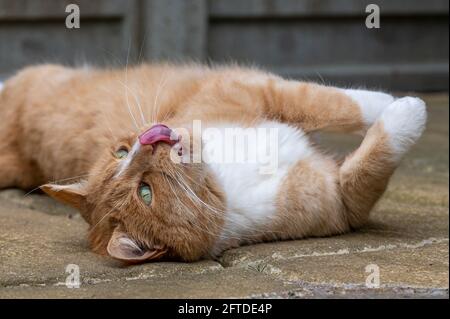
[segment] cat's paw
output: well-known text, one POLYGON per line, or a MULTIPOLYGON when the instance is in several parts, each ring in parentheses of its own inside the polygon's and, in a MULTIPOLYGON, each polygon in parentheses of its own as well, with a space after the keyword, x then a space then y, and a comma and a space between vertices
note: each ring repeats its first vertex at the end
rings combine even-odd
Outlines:
POLYGON ((388 135, 391 146, 396 155, 400 158, 420 137, 424 130, 427 117, 426 106, 425 102, 419 98, 413 97, 405 97, 397 100, 390 104, 382 113, 380 119, 383 123, 384 129, 388 135))
POLYGON ((366 90, 344 89, 343 91, 346 95, 350 97, 359 105, 365 126, 370 127, 374 123, 375 123, 385 109, 391 104, 395 101, 395 98, 389 94, 381 92, 371 91, 366 90))

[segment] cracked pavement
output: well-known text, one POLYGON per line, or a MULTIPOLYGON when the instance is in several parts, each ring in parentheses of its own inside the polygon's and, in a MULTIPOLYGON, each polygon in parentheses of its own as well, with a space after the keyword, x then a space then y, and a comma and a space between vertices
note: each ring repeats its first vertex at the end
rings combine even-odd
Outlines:
MULTIPOLYGON (((388 190, 373 212, 370 223, 356 232, 340 236, 261 244, 229 250, 217 261, 206 260, 194 263, 153 263, 129 267, 90 252, 85 238, 87 226, 77 212, 55 202, 42 194, 32 193, 27 195, 21 190, 0 190, 0 298, 234 298, 433 298, 448 298, 449 266, 448 262, 449 244, 449 196, 448 192, 449 174, 448 150, 449 146, 449 115, 448 94, 422 95, 428 104, 429 118, 426 133, 405 159, 393 177, 388 190), (80 288, 66 288, 66 266, 73 263, 79 266, 81 284, 80 288), (376 288, 366 287, 366 278, 372 274, 365 270, 378 266, 380 286, 376 288)), ((334 150, 341 149, 349 151, 360 142, 357 137, 335 135, 317 137, 324 148, 334 150)))

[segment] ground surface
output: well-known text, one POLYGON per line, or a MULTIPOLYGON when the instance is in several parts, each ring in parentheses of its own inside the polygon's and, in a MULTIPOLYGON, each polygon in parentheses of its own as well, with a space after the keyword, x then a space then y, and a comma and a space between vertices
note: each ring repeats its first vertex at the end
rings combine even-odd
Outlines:
MULTIPOLYGON (((219 261, 204 261, 196 263, 156 263, 124 268, 115 262, 89 253, 85 239, 86 226, 79 215, 42 195, 35 194, 26 196, 19 190, 7 190, 0 192, 0 298, 25 298, 60 297, 64 298, 95 297, 201 298, 206 297, 291 297, 338 297, 353 298, 376 297, 417 297, 448 298, 449 272, 448 258, 449 248, 448 190, 449 174, 449 112, 447 95, 431 95, 425 97, 429 105, 429 121, 426 133, 404 161, 394 176, 387 192, 374 211, 369 225, 357 232, 332 238, 323 238, 255 245, 227 251, 219 261), (81 287, 71 289, 66 287, 66 266, 73 263, 79 266, 81 287), (380 288, 370 288, 365 285, 367 276, 376 274, 378 266, 380 288)), ((356 143, 354 139, 333 136, 324 140, 331 148, 349 148, 356 143)))

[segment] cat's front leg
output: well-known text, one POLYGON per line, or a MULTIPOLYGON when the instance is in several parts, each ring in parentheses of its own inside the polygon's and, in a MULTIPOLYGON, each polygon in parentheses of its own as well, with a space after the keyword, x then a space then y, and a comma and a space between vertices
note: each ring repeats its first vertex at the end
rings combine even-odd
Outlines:
POLYGON ((305 132, 311 132, 323 130, 330 131, 361 134, 365 135, 367 131, 378 118, 385 108, 395 100, 393 96, 385 93, 365 90, 345 89, 305 82, 283 79, 275 76, 250 73, 235 80, 231 81, 224 80, 215 86, 232 96, 235 101, 239 96, 243 96, 242 101, 243 107, 237 109, 240 115, 245 110, 251 110, 250 102, 254 105, 261 105, 263 109, 257 109, 256 113, 263 113, 265 117, 272 118, 276 120, 300 126, 305 132), (240 94, 243 89, 250 94, 240 94), (226 91, 226 83, 231 88, 226 91))
POLYGON ((306 132, 323 130, 339 132, 352 133, 361 135, 365 135, 368 129, 375 123, 387 106, 394 102, 395 98, 391 95, 383 92, 355 89, 344 89, 335 87, 295 81, 286 81, 282 80, 272 85, 271 93, 276 97, 275 103, 271 105, 282 117, 290 122, 297 122, 306 132))

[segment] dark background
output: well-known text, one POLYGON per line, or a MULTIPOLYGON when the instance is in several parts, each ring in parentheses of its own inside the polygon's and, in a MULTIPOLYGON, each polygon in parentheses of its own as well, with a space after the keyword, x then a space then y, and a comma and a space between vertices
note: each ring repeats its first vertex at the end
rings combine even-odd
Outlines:
POLYGON ((43 62, 60 62, 68 64, 121 65, 143 61, 161 60, 215 62, 236 62, 246 65, 256 65, 289 77, 340 85, 406 91, 448 91, 449 64, 448 23, 449 1, 443 0, 193 0, 0 0, 0 78, 4 78, 25 65, 43 62), (66 5, 70 3, 78 4, 81 12, 81 24, 79 29, 67 29, 65 25, 66 5), (381 11, 381 29, 369 29, 365 27, 366 6, 371 3, 377 4, 381 11))

